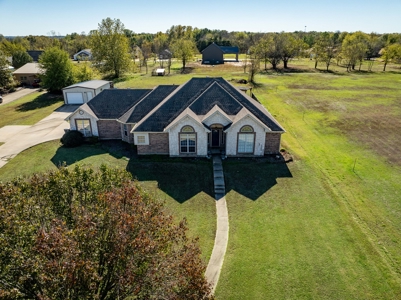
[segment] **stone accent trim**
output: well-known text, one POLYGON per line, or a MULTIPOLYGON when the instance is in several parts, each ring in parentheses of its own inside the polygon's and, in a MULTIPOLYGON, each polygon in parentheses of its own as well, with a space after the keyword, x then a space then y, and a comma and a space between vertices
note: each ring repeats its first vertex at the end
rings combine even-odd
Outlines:
POLYGON ((167 133, 149 133, 149 145, 137 145, 137 152, 139 155, 154 154, 164 154, 168 155, 169 153, 169 134, 167 133))
POLYGON ((281 133, 266 133, 265 144, 264 154, 278 154, 280 151, 281 133))

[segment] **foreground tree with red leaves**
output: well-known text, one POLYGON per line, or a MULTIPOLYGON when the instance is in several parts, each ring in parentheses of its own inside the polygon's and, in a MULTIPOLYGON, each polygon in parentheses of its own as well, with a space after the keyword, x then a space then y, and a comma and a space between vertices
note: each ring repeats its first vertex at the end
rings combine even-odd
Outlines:
POLYGON ((103 167, 98 172, 78 166, 73 169, 62 168, 57 171, 35 176, 27 182, 20 179, 0 185, 0 299, 211 299, 210 287, 204 277, 205 266, 200 257, 200 251, 196 242, 187 240, 185 220, 177 224, 171 217, 165 214, 161 203, 153 199, 140 188, 125 171, 103 167))

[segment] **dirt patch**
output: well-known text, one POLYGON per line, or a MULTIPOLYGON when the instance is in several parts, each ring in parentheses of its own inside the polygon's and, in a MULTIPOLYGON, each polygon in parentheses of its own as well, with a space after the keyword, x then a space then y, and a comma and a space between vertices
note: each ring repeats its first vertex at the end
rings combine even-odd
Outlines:
POLYGON ((297 84, 289 84, 288 87, 290 89, 300 89, 317 90, 339 90, 340 88, 335 87, 331 86, 317 85, 297 84))
POLYGON ((401 165, 401 157, 399 153, 401 149, 401 120, 400 116, 397 112, 401 112, 401 103, 390 106, 381 106, 377 105, 368 107, 364 107, 359 110, 358 113, 352 112, 346 113, 343 117, 336 121, 330 123, 330 126, 338 129, 353 141, 364 144, 379 155, 384 156, 391 163, 401 165))

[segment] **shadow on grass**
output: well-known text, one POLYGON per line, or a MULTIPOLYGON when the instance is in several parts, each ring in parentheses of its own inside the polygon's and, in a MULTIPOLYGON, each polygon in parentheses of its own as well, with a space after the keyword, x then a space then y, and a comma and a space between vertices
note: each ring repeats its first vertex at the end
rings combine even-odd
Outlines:
POLYGON ((132 176, 140 181, 157 181, 157 187, 181 204, 199 193, 203 192, 213 197, 213 174, 211 161, 204 159, 192 159, 170 158, 167 156, 152 156, 138 157, 135 148, 128 144, 121 141, 116 140, 114 141, 104 141, 93 145, 87 144, 74 148, 59 147, 56 153, 51 159, 52 163, 58 167, 64 164, 68 166, 94 156, 99 156, 99 161, 94 163, 97 165, 102 165, 102 154, 109 154, 118 160, 125 157, 129 160, 126 169, 132 176))
MULTIPOLYGON (((129 144, 124 143, 120 141, 103 141, 105 142, 94 144, 85 144, 78 147, 72 148, 67 148, 62 146, 58 148, 56 153, 51 159, 53 164, 58 167, 64 164, 68 166, 81 161, 89 157, 105 154, 109 154, 117 159, 125 157, 129 158, 137 156, 135 152, 129 144)), ((103 162, 99 161, 99 165, 103 162)))
POLYGON ((62 96, 55 94, 47 93, 45 94, 40 95, 31 101, 22 104, 17 107, 16 110, 22 112, 34 110, 50 106, 59 102, 63 101, 62 96))
POLYGON ((128 164, 127 169, 134 177, 140 181, 156 181, 159 189, 163 191, 178 202, 183 203, 198 194, 203 192, 214 198, 213 187, 213 173, 211 161, 204 159, 190 159, 170 158, 166 156, 155 156, 150 157, 131 159, 128 164))
POLYGON ((288 168, 286 163, 282 162, 278 163, 269 163, 264 159, 237 159, 231 158, 223 163, 226 186, 226 193, 232 190, 252 200, 256 200, 265 193, 277 184, 277 178, 292 178, 292 174, 288 168))
MULTIPOLYGON (((126 169, 133 177, 142 182, 147 181, 157 182, 157 187, 181 204, 202 192, 214 198, 213 168, 211 160, 204 158, 171 158, 167 156, 150 156, 138 157, 135 148, 128 144, 120 141, 104 141, 94 145, 87 144, 74 148, 68 148, 60 147, 50 161, 58 167, 63 164, 70 165, 81 161, 88 157, 99 156, 99 160, 95 165, 102 165, 102 154, 109 154, 117 159, 125 157, 129 159, 127 164, 126 169)), ((224 162, 224 171, 226 182, 226 192, 233 190, 252 200, 256 200, 270 189, 277 184, 277 178, 292 177, 291 173, 285 163, 269 163, 267 159, 236 159, 232 158, 224 162)))

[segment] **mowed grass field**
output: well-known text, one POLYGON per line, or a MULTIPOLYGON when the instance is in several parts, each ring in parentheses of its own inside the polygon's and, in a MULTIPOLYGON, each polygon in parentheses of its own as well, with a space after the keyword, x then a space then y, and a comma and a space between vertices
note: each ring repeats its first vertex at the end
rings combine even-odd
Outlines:
POLYGON ((317 73, 280 74, 269 73, 257 77, 258 87, 255 92, 258 98, 287 130, 281 145, 294 155, 294 161, 287 165, 289 171, 254 162, 227 161, 224 165, 228 192, 227 196, 230 226, 230 235, 228 249, 216 295, 218 299, 401 299, 401 161, 397 153, 401 150, 400 111, 401 99, 401 73, 345 73, 339 74, 317 73))
MULTIPOLYGON (((388 68, 389 72, 377 72, 360 72, 346 73, 343 68, 335 66, 329 73, 313 69, 313 61, 297 60, 290 63, 293 72, 262 71, 256 78, 255 95, 287 131, 282 137, 282 147, 292 154, 294 161, 287 164, 270 164, 263 160, 229 159, 224 162, 230 228, 228 248, 216 294, 216 299, 401 299, 401 160, 397 154, 401 147, 400 125, 401 109, 401 70, 394 66, 388 68)), ((58 142, 51 142, 26 150, 0 169, 0 180, 6 180, 17 175, 25 175, 55 167, 61 162, 90 164, 97 166, 101 163, 126 168, 150 191, 166 202, 167 209, 179 218, 187 216, 191 236, 198 235, 205 260, 209 257, 213 246, 215 226, 215 212, 212 194, 212 170, 208 161, 173 160, 156 157, 149 159, 130 157, 129 151, 105 145, 87 146, 69 150, 60 148, 58 142)), ((189 63, 186 74, 179 74, 179 63, 173 65, 172 76, 157 77, 141 74, 130 75, 116 83, 116 87, 147 88, 162 84, 180 84, 195 76, 221 76, 235 84, 235 79, 248 78, 240 64, 229 64, 212 67, 189 63)))

